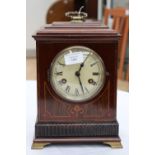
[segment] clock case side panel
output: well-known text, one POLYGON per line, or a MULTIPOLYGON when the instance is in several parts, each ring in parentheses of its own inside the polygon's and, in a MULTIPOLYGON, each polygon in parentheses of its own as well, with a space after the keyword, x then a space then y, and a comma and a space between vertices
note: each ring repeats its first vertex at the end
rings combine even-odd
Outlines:
POLYGON ((36 74, 37 84, 36 82, 37 86, 37 118, 36 122, 38 122, 40 119, 41 110, 39 105, 43 103, 42 102, 40 95, 41 97, 41 90, 40 85, 41 87, 41 82, 39 81, 41 81, 40 77, 39 62, 40 57, 39 54, 39 45, 37 44, 39 44, 36 40, 36 74))

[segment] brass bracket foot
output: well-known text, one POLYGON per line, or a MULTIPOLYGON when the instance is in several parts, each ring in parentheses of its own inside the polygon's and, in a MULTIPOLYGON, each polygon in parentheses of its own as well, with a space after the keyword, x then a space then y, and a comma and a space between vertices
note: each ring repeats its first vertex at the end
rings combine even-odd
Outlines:
POLYGON ((50 144, 51 143, 43 142, 33 142, 32 147, 32 149, 42 149, 46 146, 50 144))
POLYGON ((122 142, 104 142, 102 143, 108 145, 112 148, 123 148, 122 144, 120 143, 122 142))

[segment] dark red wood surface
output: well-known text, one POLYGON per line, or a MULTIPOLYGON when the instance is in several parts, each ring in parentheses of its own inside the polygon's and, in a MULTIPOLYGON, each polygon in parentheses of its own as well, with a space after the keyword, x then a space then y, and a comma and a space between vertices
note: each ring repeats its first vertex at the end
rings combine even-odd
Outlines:
POLYGON ((40 30, 33 36, 36 40, 37 66, 37 92, 38 114, 37 119, 39 123, 44 122, 57 122, 55 123, 64 122, 72 123, 89 122, 97 122, 116 121, 116 113, 117 79, 117 53, 119 37, 119 34, 112 30, 102 27, 96 26, 96 28, 93 24, 87 27, 82 25, 81 28, 74 28, 74 26, 66 27, 67 28, 54 26, 50 28, 47 26, 41 30, 40 30), (51 63, 56 55, 65 48, 69 47, 71 46, 85 46, 97 52, 103 60, 105 65, 106 71, 106 79, 104 87, 101 91, 96 97, 89 101, 76 103, 69 101, 63 99, 56 94, 52 88, 49 81, 49 71, 51 63))

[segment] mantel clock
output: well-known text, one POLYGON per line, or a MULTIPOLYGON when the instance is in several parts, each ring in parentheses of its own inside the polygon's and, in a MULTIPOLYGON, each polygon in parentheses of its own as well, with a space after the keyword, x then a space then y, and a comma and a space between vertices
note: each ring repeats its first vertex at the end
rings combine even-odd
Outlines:
POLYGON ((117 66, 118 44, 120 35, 113 30, 111 30, 104 26, 102 26, 100 22, 85 21, 87 14, 83 13, 71 12, 66 15, 72 18, 72 22, 55 22, 46 26, 40 30, 33 36, 36 41, 37 73, 37 120, 35 126, 35 137, 33 143, 32 148, 42 148, 48 144, 57 143, 65 143, 69 142, 73 143, 78 142, 101 142, 109 145, 114 148, 116 147, 121 148, 121 141, 118 134, 119 132, 119 125, 116 119, 116 111, 117 103, 116 105, 117 89, 117 66))

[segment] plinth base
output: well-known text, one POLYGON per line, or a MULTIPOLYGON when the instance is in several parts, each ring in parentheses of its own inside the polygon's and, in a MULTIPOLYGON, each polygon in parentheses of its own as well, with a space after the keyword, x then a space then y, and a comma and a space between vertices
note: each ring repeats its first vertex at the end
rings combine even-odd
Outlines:
POLYGON ((32 149, 43 149, 45 146, 53 144, 68 143, 76 143, 83 142, 81 143, 85 142, 90 143, 100 142, 111 147, 112 148, 122 148, 122 146, 121 141, 119 137, 88 137, 90 138, 86 137, 78 137, 73 138, 47 138, 49 139, 38 138, 34 140, 32 145, 32 149))

